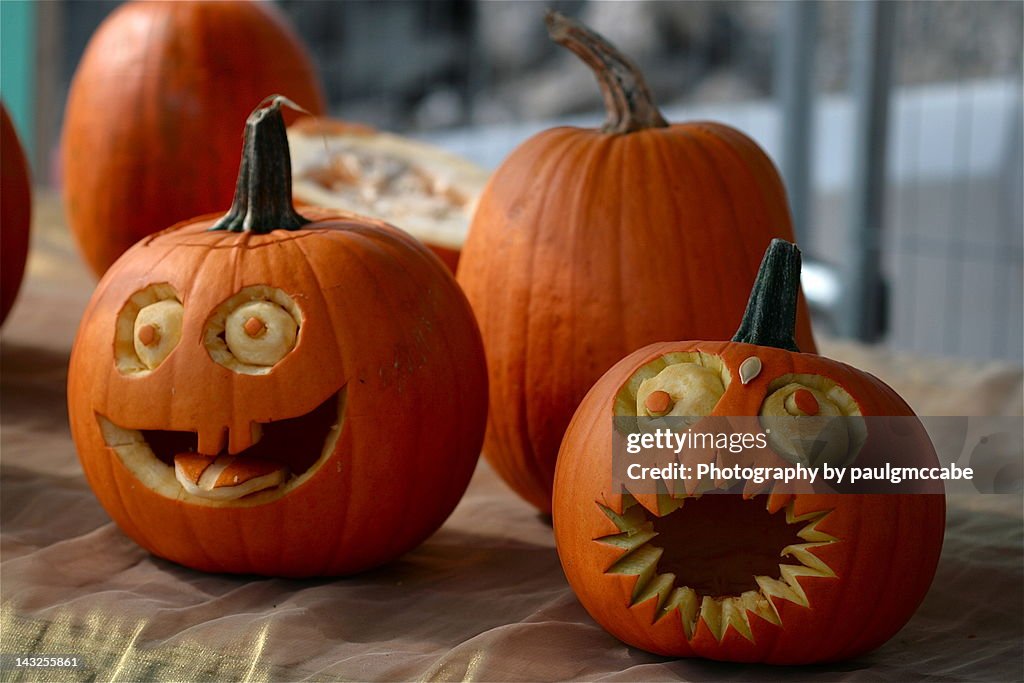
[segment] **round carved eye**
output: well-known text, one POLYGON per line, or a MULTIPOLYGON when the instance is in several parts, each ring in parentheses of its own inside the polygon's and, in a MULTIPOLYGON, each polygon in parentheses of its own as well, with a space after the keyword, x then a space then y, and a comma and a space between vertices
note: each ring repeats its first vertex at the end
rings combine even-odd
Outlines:
POLYGON ((242 305, 234 310, 227 316, 225 328, 225 339, 228 348, 235 357, 243 363, 256 366, 271 366, 277 363, 294 347, 297 336, 298 326, 290 314, 278 304, 268 301, 254 301, 242 305))
POLYGON ((637 416, 661 417, 667 415, 685 417, 709 416, 725 391, 721 375, 712 369, 693 362, 682 362, 668 365, 656 375, 641 382, 637 391, 637 416))
POLYGON ((302 313, 292 298, 282 290, 265 284, 246 287, 222 303, 214 310, 205 326, 203 342, 211 358, 221 365, 235 372, 256 375, 268 373, 296 347, 302 326, 302 313))
POLYGON ((769 388, 771 392, 762 405, 760 412, 762 425, 767 431, 769 443, 778 454, 789 462, 813 466, 825 463, 834 466, 841 466, 850 462, 855 458, 864 440, 863 425, 858 405, 847 392, 827 378, 811 375, 794 375, 776 379, 769 388))
POLYGON ((144 374, 154 370, 165 361, 180 341, 183 326, 184 308, 174 288, 169 283, 156 283, 134 293, 124 304, 117 317, 114 343, 115 363, 119 371, 126 375, 144 374))
POLYGON ((149 370, 153 370, 163 362, 180 341, 184 311, 183 305, 175 299, 167 299, 145 306, 139 310, 133 328, 133 344, 137 356, 149 370))

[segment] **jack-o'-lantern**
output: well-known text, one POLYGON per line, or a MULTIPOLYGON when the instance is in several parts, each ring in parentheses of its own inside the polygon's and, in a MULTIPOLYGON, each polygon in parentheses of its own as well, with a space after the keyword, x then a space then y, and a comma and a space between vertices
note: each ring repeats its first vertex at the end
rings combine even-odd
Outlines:
MULTIPOLYGON (((714 416, 794 417, 847 416, 837 424, 862 425, 871 416, 914 416, 904 401, 879 379, 836 361, 798 352, 793 337, 800 251, 776 239, 765 256, 741 328, 731 342, 661 342, 635 352, 616 365, 593 387, 575 414, 560 451, 554 489, 554 526, 558 552, 569 583, 585 608, 608 631, 629 644, 659 654, 782 664, 810 663, 852 657, 881 645, 904 625, 922 600, 934 575, 944 533, 944 496, 937 494, 794 493, 771 490, 758 494, 693 492, 689 482, 665 482, 664 489, 632 493, 627 482, 613 485, 613 417, 714 416)), ((926 438, 913 441, 915 453, 888 453, 892 461, 936 463, 931 443, 926 438)), ((831 436, 853 450, 871 437, 852 433, 831 436)), ((800 458, 783 452, 778 455, 794 463, 800 458)))
MULTIPOLYGON (((490 415, 483 454, 515 492, 544 512, 549 512, 557 452, 568 423, 587 390, 620 358, 650 343, 674 339, 728 339, 740 315, 763 252, 773 237, 793 239, 785 190, 770 159, 753 140, 729 126, 706 121, 669 124, 657 110, 640 70, 602 37, 555 12, 548 17, 550 36, 582 58, 595 72, 609 112, 602 130, 559 126, 537 134, 515 149, 494 173, 481 196, 459 264, 458 279, 472 305, 483 334, 490 373, 490 415)), ((796 333, 804 350, 814 351, 809 318, 802 303, 796 333)))
POLYGON ((412 237, 381 222, 351 214, 313 209, 300 216, 292 207, 287 141, 278 97, 249 117, 235 203, 225 217, 201 217, 146 238, 123 255, 101 280, 82 321, 70 361, 68 396, 72 432, 87 479, 106 510, 128 535, 155 554, 202 570, 289 576, 346 574, 381 564, 411 549, 440 526, 464 492, 478 457, 486 415, 486 373, 482 343, 467 302, 444 264, 412 237))

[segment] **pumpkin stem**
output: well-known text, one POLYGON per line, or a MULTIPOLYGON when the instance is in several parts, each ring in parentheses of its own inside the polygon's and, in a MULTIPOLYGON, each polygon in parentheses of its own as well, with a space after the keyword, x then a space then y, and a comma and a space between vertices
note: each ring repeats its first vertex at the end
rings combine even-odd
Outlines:
POLYGON ((284 120, 280 110, 282 103, 290 103, 286 98, 276 95, 266 99, 251 113, 246 122, 242 154, 235 194, 230 210, 211 227, 210 231, 249 232, 264 235, 274 230, 295 230, 310 222, 294 210, 292 199, 292 180, 289 148, 284 120))
POLYGON ((742 321, 732 341, 782 349, 795 352, 799 351, 794 338, 797 313, 797 302, 800 284, 801 254, 796 245, 780 239, 773 239, 766 251, 754 283, 742 321))
POLYGON ((593 70, 601 88, 608 116, 601 130, 606 133, 621 134, 652 128, 668 127, 668 123, 657 108, 643 76, 635 64, 600 35, 581 24, 556 11, 547 11, 546 22, 551 39, 575 53, 593 70))

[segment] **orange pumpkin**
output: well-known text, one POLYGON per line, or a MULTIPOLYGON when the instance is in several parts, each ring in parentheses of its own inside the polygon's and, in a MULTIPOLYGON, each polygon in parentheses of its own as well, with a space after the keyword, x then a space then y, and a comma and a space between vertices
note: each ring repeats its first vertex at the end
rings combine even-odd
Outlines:
MULTIPOLYGON (((853 657, 881 645, 903 626, 923 599, 936 569, 944 532, 944 497, 940 494, 809 494, 791 493, 688 495, 684 483, 667 483, 662 493, 636 493, 612 486, 612 416, 699 415, 725 416, 846 415, 850 424, 868 422, 855 416, 913 416, 913 412, 894 391, 873 376, 835 361, 797 351, 793 340, 800 252, 778 240, 767 255, 740 332, 729 342, 690 341, 652 344, 623 359, 598 381, 579 407, 562 443, 555 482, 553 519, 558 552, 569 583, 585 608, 606 630, 627 643, 658 654, 792 665, 853 657)), ((887 455, 908 464, 937 462, 929 440, 915 440, 915 452, 887 455)))
POLYGON ((5 320, 14 302, 23 278, 29 245, 29 234, 31 218, 31 193, 28 164, 13 124, 5 107, 0 102, 0 144, 2 163, 0 182, 0 246, 2 252, 0 259, 0 325, 5 320))
POLYGON ((232 193, 237 170, 238 133, 253 103, 269 92, 281 92, 316 115, 324 111, 323 97, 310 58, 284 16, 269 2, 128 2, 113 12, 92 37, 71 83, 65 114, 61 147, 65 211, 83 257, 95 273, 101 276, 117 257, 138 240, 175 222, 223 209, 232 193))
MULTIPOLYGON (((559 444, 575 408, 593 383, 621 357, 649 343, 674 338, 727 339, 740 313, 763 251, 773 237, 793 238, 784 188, 771 161, 752 140, 728 126, 706 122, 669 125, 660 115, 637 68, 598 35, 555 13, 547 19, 552 37, 576 53, 594 69, 605 96, 609 118, 601 131, 566 127, 541 132, 518 147, 492 176, 479 201, 457 275, 476 313, 488 354, 491 408, 484 454, 513 490, 543 511, 550 511, 552 481, 559 444)), ((804 348, 814 350, 808 317, 802 303, 797 335, 804 348)))
POLYGON ((86 477, 103 506, 127 534, 155 554, 201 570, 291 576, 348 574, 384 563, 413 548, 441 525, 463 494, 478 458, 486 417, 486 369, 481 340, 467 301, 443 263, 415 239, 381 222, 350 214, 311 209, 302 217, 292 209, 287 141, 277 99, 251 116, 235 202, 227 216, 196 218, 141 241, 114 264, 98 285, 82 321, 69 365, 68 401, 72 432, 86 477))

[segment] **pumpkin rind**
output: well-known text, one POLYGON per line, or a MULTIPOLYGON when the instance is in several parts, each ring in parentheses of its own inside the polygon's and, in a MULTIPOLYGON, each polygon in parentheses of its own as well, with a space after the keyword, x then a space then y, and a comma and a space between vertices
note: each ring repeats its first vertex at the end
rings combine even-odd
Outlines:
POLYGON ((13 305, 23 278, 29 245, 29 235, 31 219, 31 192, 28 163, 12 122, 5 107, 0 102, 0 147, 2 151, 2 174, 0 178, 0 230, 2 253, 2 262, 0 266, 0 325, 5 320, 13 305))
MULTIPOLYGON (((730 127, 710 122, 696 122, 645 128, 621 134, 565 127, 547 130, 520 144, 494 173, 479 200, 457 275, 476 313, 488 353, 491 407, 484 455, 515 491, 542 511, 550 512, 552 483, 559 444, 575 409, 593 383, 621 357, 652 342, 676 338, 729 339, 739 319, 763 252, 772 238, 793 239, 785 191, 772 162, 752 140, 730 127)), ((802 349, 815 350, 805 305, 801 301, 797 337, 802 349)))
POLYGON ((309 57, 283 15, 270 2, 129 2, 115 10, 93 35, 73 79, 66 107, 61 149, 66 216, 86 263, 100 276, 119 255, 138 240, 181 220, 223 209, 231 197, 236 177, 240 130, 254 102, 271 92, 281 92, 316 115, 324 111, 324 99, 309 57))

